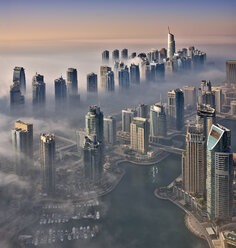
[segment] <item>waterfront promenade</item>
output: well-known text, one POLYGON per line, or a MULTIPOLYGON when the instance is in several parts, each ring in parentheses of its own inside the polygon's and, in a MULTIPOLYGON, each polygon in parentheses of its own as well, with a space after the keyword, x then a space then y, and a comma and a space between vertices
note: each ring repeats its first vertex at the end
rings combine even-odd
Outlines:
POLYGON ((181 209, 186 213, 185 220, 186 227, 194 234, 199 237, 204 239, 207 241, 210 248, 215 248, 214 244, 213 244, 212 240, 206 230, 202 222, 201 224, 198 219, 188 210, 181 204, 176 200, 171 199, 169 196, 165 195, 161 195, 160 196, 158 188, 154 191, 154 195, 159 199, 164 200, 168 200, 177 206, 181 209))

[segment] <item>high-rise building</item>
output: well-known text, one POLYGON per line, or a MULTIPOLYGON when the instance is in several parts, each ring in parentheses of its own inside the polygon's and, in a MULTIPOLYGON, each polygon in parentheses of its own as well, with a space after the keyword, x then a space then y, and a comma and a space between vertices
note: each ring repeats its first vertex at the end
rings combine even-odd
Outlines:
POLYGON ((166 137, 167 135, 167 123, 165 111, 164 107, 162 103, 156 103, 156 104, 151 106, 150 109, 150 136, 155 136, 166 137))
POLYGON ((10 87, 10 104, 11 110, 13 110, 21 108, 21 106, 25 103, 24 98, 24 97, 21 93, 20 86, 19 82, 14 82, 10 87))
POLYGON ((44 76, 36 73, 37 74, 33 77, 32 84, 32 93, 33 95, 32 100, 34 105, 43 106, 45 104, 46 98, 46 84, 44 82, 44 76))
POLYGON ((196 88, 193 86, 184 86, 183 90, 184 94, 184 101, 185 105, 189 106, 193 108, 196 107, 197 104, 196 99, 196 88))
POLYGON ((87 136, 95 135, 97 140, 100 142, 103 142, 103 134, 104 136, 103 129, 103 112, 100 111, 100 107, 96 106, 91 106, 90 105, 89 110, 85 118, 85 131, 87 136))
POLYGON ((171 59, 172 59, 175 53, 175 42, 174 35, 170 33, 170 31, 169 29, 168 36, 168 52, 167 57, 171 59))
POLYGON ((215 109, 210 107, 210 105, 202 105, 198 104, 197 109, 197 123, 203 126, 204 137, 205 136, 207 140, 207 138, 211 129, 211 126, 216 123, 215 114, 215 109))
POLYGON ((236 60, 228 60, 230 61, 226 61, 226 71, 227 83, 230 84, 236 85, 236 60))
POLYGON ((59 104, 61 108, 61 104, 65 104, 65 100, 67 95, 67 90, 66 81, 61 77, 57 79, 56 78, 54 82, 55 90, 55 95, 56 107, 59 104))
POLYGON ((97 140, 95 135, 91 135, 93 136, 86 136, 83 148, 84 173, 85 177, 86 178, 93 181, 98 181, 101 177, 103 169, 103 151, 102 144, 98 141, 97 140))
POLYGON ((104 139, 106 143, 114 145, 116 141, 116 120, 111 116, 107 116, 109 117, 104 118, 104 139))
POLYGON ((159 52, 159 62, 162 62, 164 58, 165 60, 167 57, 167 50, 164 48, 162 48, 159 52))
POLYGON ((26 175, 31 166, 33 165, 33 124, 19 120, 15 122, 15 126, 12 130, 12 142, 15 153, 16 166, 16 170, 17 174, 22 175, 26 175))
POLYGON ((124 48, 125 49, 121 50, 121 59, 126 60, 128 59, 128 49, 124 48))
POLYGON ((148 118, 149 106, 145 104, 139 104, 136 108, 137 117, 148 118))
POLYGON ((137 52, 132 52, 134 53, 131 53, 130 57, 131 59, 135 58, 137 54, 135 53, 137 52))
POLYGON ((198 103, 201 104, 205 104, 209 105, 213 108, 215 108, 215 92, 212 91, 212 86, 210 81, 202 80, 200 88, 198 90, 198 103))
POLYGON ((130 124, 133 120, 133 118, 137 116, 137 114, 135 110, 131 109, 125 109, 127 110, 122 110, 122 131, 125 132, 129 133, 130 131, 130 124))
POLYGON ((123 69, 119 70, 118 75, 119 84, 119 88, 122 90, 127 89, 130 87, 129 74, 128 68, 127 66, 123 69))
POLYGON ((165 78, 165 64, 163 63, 156 63, 156 73, 155 80, 158 81, 163 81, 165 78))
POLYGON ((113 71, 109 71, 109 72, 105 74, 106 90, 106 91, 111 92, 113 92, 115 89, 114 73, 113 71))
POLYGON ((53 134, 47 134, 43 133, 40 137, 40 147, 41 145, 40 154, 40 158, 42 174, 42 181, 43 191, 47 193, 49 195, 53 195, 55 192, 55 135, 53 134))
POLYGON ((206 154, 205 145, 206 142, 202 126, 198 125, 190 125, 187 127, 186 142, 186 149, 185 158, 182 166, 183 170, 182 174, 183 178, 183 182, 184 190, 189 193, 200 196, 204 196, 205 194, 206 167, 205 162, 205 152, 206 154))
POLYGON ((232 216, 233 193, 232 189, 233 179, 233 154, 231 153, 226 153, 216 152, 215 155, 215 217, 216 219, 227 220, 231 220, 232 216))
POLYGON ((22 94, 25 94, 26 90, 26 85, 25 72, 23 67, 16 67, 14 68, 13 77, 13 82, 19 82, 20 88, 22 94))
POLYGON ((109 52, 110 51, 106 50, 102 52, 102 62, 104 63, 108 63, 109 61, 109 52))
POLYGON ((131 64, 130 67, 130 82, 133 84, 140 84, 140 74, 139 65, 131 64))
POLYGON ((130 125, 130 141, 131 149, 133 149, 141 153, 146 154, 148 150, 149 131, 149 123, 147 119, 145 118, 138 117, 134 117, 132 122, 130 125))
POLYGON ((67 86, 68 96, 77 96, 78 94, 78 87, 77 70, 74 68, 68 68, 67 71, 67 86))
POLYGON ((157 49, 152 49, 150 53, 151 56, 150 59, 151 62, 157 62, 159 57, 159 53, 157 49))
POLYGON ((169 122, 174 124, 176 129, 179 130, 180 130, 183 128, 184 124, 184 97, 183 92, 181 89, 177 89, 168 92, 168 115, 170 120, 171 121, 169 122))
POLYGON ((97 93, 97 74, 93 73, 91 73, 87 75, 87 92, 93 93, 97 93))
POLYGON ((223 96, 221 87, 212 87, 212 91, 214 92, 213 95, 214 93, 215 103, 215 109, 217 113, 221 113, 223 104, 223 96))
POLYGON ((119 50, 115 49, 112 53, 112 57, 113 61, 119 61, 119 50))
POLYGON ((100 83, 102 88, 105 89, 106 87, 106 75, 110 70, 111 72, 111 67, 105 66, 100 66, 100 83))
POLYGON ((207 144, 207 176, 206 180, 207 200, 207 212, 210 219, 224 219, 228 220, 231 219, 232 213, 232 154, 230 153, 231 139, 231 131, 228 129, 218 124, 212 126, 208 137, 207 144))

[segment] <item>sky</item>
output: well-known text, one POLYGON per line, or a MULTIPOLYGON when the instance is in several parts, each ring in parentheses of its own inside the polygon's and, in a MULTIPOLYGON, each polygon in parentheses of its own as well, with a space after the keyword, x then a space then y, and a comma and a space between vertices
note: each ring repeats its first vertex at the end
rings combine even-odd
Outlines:
POLYGON ((178 1, 174 0, 163 1, 157 0, 121 0, 117 1, 105 0, 22 0, 0 0, 0 44, 17 44, 25 42, 46 41, 78 40, 115 39, 159 39, 166 38, 167 26, 169 25, 173 33, 178 34, 179 38, 198 37, 198 39, 206 40, 209 38, 216 42, 217 40, 229 42, 235 42, 236 32, 236 0, 200 0, 196 1, 182 0, 178 1))

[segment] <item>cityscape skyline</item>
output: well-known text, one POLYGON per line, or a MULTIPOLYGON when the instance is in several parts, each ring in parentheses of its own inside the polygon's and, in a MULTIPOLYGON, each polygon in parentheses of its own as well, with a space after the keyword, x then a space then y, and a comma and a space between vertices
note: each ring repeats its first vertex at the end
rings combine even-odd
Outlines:
POLYGON ((64 248, 80 247, 149 248, 161 247, 172 248, 227 248, 236 247, 236 52, 236 2, 232 0, 201 0, 191 3, 187 0, 175 1, 137 0, 112 2, 108 0, 54 0, 48 1, 11 0, 0 3, 0 137, 0 247, 9 248, 59 247, 64 248))

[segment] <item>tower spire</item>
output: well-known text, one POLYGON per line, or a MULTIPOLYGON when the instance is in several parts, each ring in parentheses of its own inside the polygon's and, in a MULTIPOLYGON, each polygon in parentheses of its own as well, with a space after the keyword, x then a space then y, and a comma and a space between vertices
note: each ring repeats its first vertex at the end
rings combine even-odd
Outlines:
POLYGON ((170 29, 168 25, 168 31, 170 34, 170 29))

